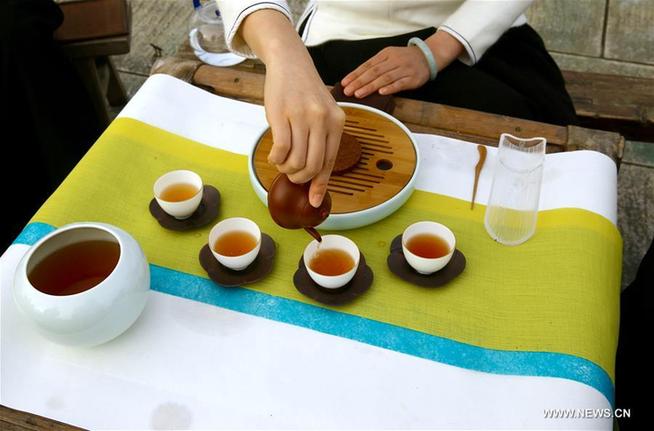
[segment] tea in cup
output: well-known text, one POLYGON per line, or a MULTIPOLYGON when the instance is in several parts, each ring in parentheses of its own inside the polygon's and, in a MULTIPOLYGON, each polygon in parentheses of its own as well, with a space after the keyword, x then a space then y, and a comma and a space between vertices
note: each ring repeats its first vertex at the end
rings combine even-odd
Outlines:
POLYGON ((455 236, 451 230, 445 226, 439 223, 428 221, 421 221, 413 224, 406 228, 402 236, 402 247, 405 258, 411 267, 419 273, 426 275, 431 274, 441 269, 447 265, 452 257, 456 246, 455 236))
POLYGON ((334 289, 342 287, 351 281, 357 270, 360 258, 360 251, 354 242, 344 236, 336 235, 323 235, 321 243, 315 240, 308 244, 304 251, 303 258, 307 271, 314 282, 323 287, 329 289, 334 289))
POLYGON ((203 191, 203 183, 201 177, 197 174, 188 170, 175 170, 167 173, 158 178, 154 185, 153 191, 158 204, 166 213, 180 220, 190 217, 197 209, 202 199, 203 191))
POLYGON ((123 230, 105 223, 83 222, 63 226, 42 238, 30 248, 17 267, 14 280, 13 295, 18 307, 32 320, 43 335, 56 342, 69 345, 92 346, 109 341, 122 333, 133 324, 144 308, 150 287, 149 267, 145 255, 136 240, 123 230))
POLYGON ((209 237, 209 245, 213 255, 222 265, 230 269, 238 271, 243 270, 249 266, 256 259, 261 247, 261 231, 256 223, 246 218, 236 217, 223 220, 214 226, 210 232, 209 237))

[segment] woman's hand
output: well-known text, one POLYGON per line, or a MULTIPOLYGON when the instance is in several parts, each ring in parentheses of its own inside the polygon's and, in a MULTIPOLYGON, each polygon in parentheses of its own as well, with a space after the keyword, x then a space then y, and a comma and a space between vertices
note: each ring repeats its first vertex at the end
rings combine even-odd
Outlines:
MULTIPOLYGON (((421 50, 415 46, 409 47, 387 47, 361 65, 342 79, 341 83, 347 96, 362 98, 377 91, 383 95, 393 94, 401 91, 415 89, 422 86, 428 81, 430 74, 429 64, 421 50)), ((464 52, 464 47, 458 40, 445 31, 438 31, 425 40, 435 59, 439 71, 446 67, 464 52)))
POLYGON ((393 94, 400 91, 418 88, 425 84, 428 80, 430 75, 429 64, 418 47, 387 47, 361 65, 341 80, 346 96, 353 96, 361 98, 378 91, 383 95, 393 94))
POLYGON ((273 136, 273 146, 267 159, 295 183, 304 183, 311 181, 309 200, 312 206, 318 207, 322 202, 336 157, 345 120, 345 115, 324 85, 304 45, 286 17, 273 10, 260 10, 248 16, 243 25, 243 35, 251 48, 266 63, 266 77, 264 99, 267 120, 271 127, 273 136), (257 31, 264 28, 266 32, 257 31))
POLYGON ((269 162, 276 165, 280 173, 286 173, 291 181, 299 184, 311 181, 309 196, 310 203, 316 208, 320 205, 324 196, 338 150, 345 117, 343 111, 339 108, 319 77, 312 64, 305 65, 296 61, 282 62, 278 64, 273 61, 267 69, 265 88, 265 100, 266 116, 271 127, 273 135, 273 146, 268 157, 269 162))

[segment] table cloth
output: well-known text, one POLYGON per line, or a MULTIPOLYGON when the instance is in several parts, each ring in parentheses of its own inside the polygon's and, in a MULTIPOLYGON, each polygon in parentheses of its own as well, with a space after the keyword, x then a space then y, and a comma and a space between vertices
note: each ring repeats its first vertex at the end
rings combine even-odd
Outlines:
POLYGON ((423 166, 415 193, 401 210, 377 224, 343 233, 358 243, 376 275, 372 289, 357 301, 342 307, 324 307, 299 294, 292 286, 291 278, 308 236, 299 231, 286 231, 274 225, 248 184, 246 155, 266 124, 262 107, 214 96, 168 76, 154 75, 143 87, 0 259, 2 314, 2 404, 90 428, 259 427, 422 427, 611 428, 611 419, 547 419, 546 409, 606 409, 613 403, 613 370, 617 333, 621 240, 616 228, 616 167, 606 155, 585 151, 547 155, 537 234, 520 247, 506 247, 493 242, 484 232, 483 217, 497 152, 492 147, 481 177, 475 211, 468 209, 477 151, 475 145, 447 138, 417 134, 423 166), (59 225, 80 220, 106 221, 126 229, 141 243, 151 264, 153 291, 145 311, 133 327, 112 342, 88 350, 55 345, 40 337, 14 306, 10 292, 13 270, 31 243, 59 225), (178 168, 191 168, 222 192, 221 217, 246 216, 253 219, 279 243, 274 273, 264 281, 245 288, 222 288, 207 280, 196 258, 211 226, 188 233, 169 232, 161 228, 147 211, 153 181, 163 172, 178 168), (463 275, 441 289, 417 288, 394 277, 384 264, 390 240, 412 221, 431 219, 450 225, 469 263, 463 275))

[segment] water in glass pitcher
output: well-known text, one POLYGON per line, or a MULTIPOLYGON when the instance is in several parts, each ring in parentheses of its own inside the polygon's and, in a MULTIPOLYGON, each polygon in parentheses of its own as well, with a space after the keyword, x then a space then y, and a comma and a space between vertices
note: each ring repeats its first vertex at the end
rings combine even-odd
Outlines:
POLYGON ((520 139, 508 134, 501 134, 497 160, 489 200, 485 215, 485 227, 490 236, 497 241, 506 245, 518 245, 530 238, 535 233, 542 178, 546 139, 539 138, 520 139))

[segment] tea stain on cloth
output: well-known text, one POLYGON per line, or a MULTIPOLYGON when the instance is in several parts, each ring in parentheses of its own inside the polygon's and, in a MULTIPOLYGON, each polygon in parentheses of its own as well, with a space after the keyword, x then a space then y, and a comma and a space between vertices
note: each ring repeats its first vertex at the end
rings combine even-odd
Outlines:
POLYGON ((189 429, 192 422, 192 416, 190 411, 186 406, 179 404, 170 402, 161 404, 155 408, 151 416, 151 425, 152 429, 162 430, 165 429, 189 429))
POLYGON ((46 403, 47 408, 51 409, 52 410, 60 410, 65 407, 65 403, 63 399, 61 397, 57 396, 53 396, 49 397, 46 403))

